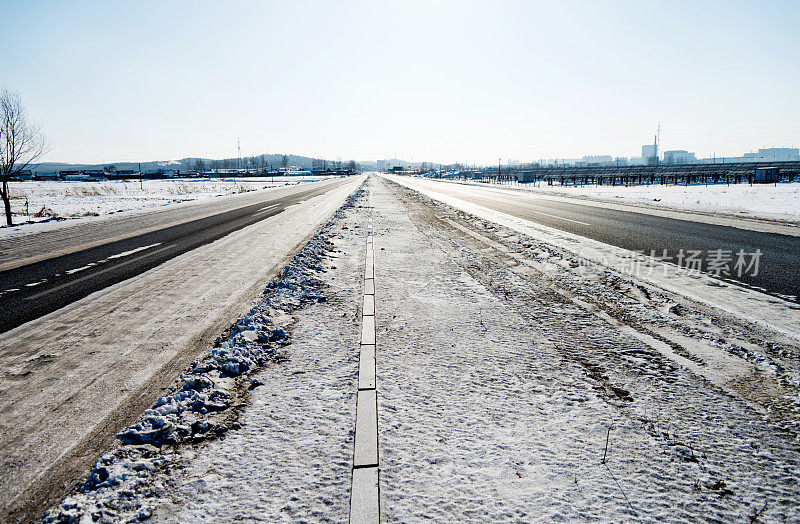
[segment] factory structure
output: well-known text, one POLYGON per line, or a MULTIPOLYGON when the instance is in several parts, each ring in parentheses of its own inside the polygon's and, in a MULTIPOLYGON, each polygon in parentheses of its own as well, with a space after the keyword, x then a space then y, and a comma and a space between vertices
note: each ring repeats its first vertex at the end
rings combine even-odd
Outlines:
POLYGON ((746 153, 740 156, 714 156, 706 158, 698 158, 694 152, 680 149, 661 151, 658 142, 641 146, 641 156, 627 157, 614 157, 610 155, 587 155, 581 158, 541 159, 532 163, 542 167, 614 167, 701 164, 760 163, 767 162, 800 162, 800 148, 790 147, 782 147, 762 148, 755 152, 746 153))

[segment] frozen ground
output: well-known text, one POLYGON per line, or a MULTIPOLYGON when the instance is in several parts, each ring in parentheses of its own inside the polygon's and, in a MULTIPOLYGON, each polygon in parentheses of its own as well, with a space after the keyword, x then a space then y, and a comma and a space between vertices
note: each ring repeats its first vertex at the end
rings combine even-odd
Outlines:
POLYGON ((64 182, 42 181, 11 182, 12 208, 16 223, 33 222, 62 218, 78 218, 112 214, 216 197, 272 188, 290 184, 320 180, 325 177, 298 176, 294 177, 265 177, 243 178, 146 180, 141 182, 129 180, 93 182, 64 182))
MULTIPOLYGON (((382 521, 414 522, 427 519, 443 522, 529 521, 800 521, 796 500, 800 500, 800 346, 795 339, 757 323, 746 322, 667 290, 658 290, 606 268, 587 272, 563 246, 459 210, 374 176, 368 182, 374 227, 378 416, 382 521)), ((314 267, 315 292, 326 298, 290 312, 288 344, 254 376, 256 387, 236 402, 244 411, 218 439, 145 450, 152 455, 124 466, 137 475, 135 491, 130 484, 108 485, 67 500, 60 510, 76 518, 81 507, 126 500, 125 516, 171 521, 213 522, 239 520, 346 521, 349 492, 358 347, 359 292, 366 211, 357 204, 332 225, 332 251, 314 267)))
POLYGON ((518 188, 538 193, 581 198, 604 200, 653 208, 669 208, 741 216, 800 222, 800 182, 775 184, 733 184, 729 186, 723 184, 709 185, 668 185, 603 186, 587 185, 582 186, 534 184, 518 184, 505 185, 501 187, 518 188))

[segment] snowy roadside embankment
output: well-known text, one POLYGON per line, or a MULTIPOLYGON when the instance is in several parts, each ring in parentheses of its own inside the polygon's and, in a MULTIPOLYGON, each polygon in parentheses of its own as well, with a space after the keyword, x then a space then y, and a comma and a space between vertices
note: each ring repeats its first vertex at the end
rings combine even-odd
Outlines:
POLYGON ((246 313, 217 338, 211 351, 206 357, 191 364, 164 395, 135 423, 118 434, 119 443, 116 448, 98 459, 87 479, 57 507, 50 510, 43 517, 43 522, 73 522, 88 516, 94 520, 113 521, 148 518, 155 507, 154 500, 165 495, 165 485, 183 460, 182 451, 187 445, 215 439, 240 426, 238 420, 248 391, 263 385, 251 375, 271 362, 278 362, 287 357, 283 350, 289 343, 291 329, 295 322, 294 312, 311 304, 325 301, 324 283, 317 277, 323 269, 320 262, 331 252, 330 231, 336 220, 364 193, 359 188, 289 263, 246 313))
POLYGON ((633 205, 653 209, 672 209, 706 213, 794 222, 800 223, 800 182, 776 184, 735 184, 728 186, 724 184, 704 185, 700 184, 682 185, 642 185, 622 186, 569 185, 523 184, 501 185, 497 187, 518 188, 540 194, 595 200, 633 205))

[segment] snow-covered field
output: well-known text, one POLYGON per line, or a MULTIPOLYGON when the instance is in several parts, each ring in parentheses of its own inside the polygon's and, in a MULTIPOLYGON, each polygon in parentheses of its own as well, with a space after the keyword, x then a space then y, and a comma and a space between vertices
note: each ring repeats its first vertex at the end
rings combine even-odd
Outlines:
POLYGON ((16 223, 46 220, 56 218, 74 218, 103 215, 199 200, 298 183, 320 180, 325 177, 298 176, 294 177, 264 177, 242 178, 146 180, 142 181, 129 180, 93 182, 69 182, 35 181, 11 182, 12 208, 16 223))
POLYGON ((582 185, 584 186, 533 184, 511 184, 502 186, 522 189, 545 194, 573 197, 599 199, 654 208, 664 207, 710 213, 720 213, 748 217, 755 217, 800 222, 800 182, 776 184, 756 184, 752 186, 746 184, 718 185, 662 185, 608 186, 582 185))

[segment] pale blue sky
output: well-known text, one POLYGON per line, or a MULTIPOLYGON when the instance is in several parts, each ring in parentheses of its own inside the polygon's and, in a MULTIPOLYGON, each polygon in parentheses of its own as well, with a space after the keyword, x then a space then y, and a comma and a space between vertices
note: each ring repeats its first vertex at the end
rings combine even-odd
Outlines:
POLYGON ((409 160, 494 163, 500 157, 524 161, 589 154, 638 155, 662 121, 662 147, 729 156, 765 146, 800 146, 800 55, 800 2, 555 2, 302 2, 112 2, 50 2, 0 0, 5 4, 0 22, 0 83, 18 90, 54 145, 47 160, 94 162, 235 156, 235 137, 240 136, 243 154, 286 152, 332 158, 378 159, 397 155, 409 160))

